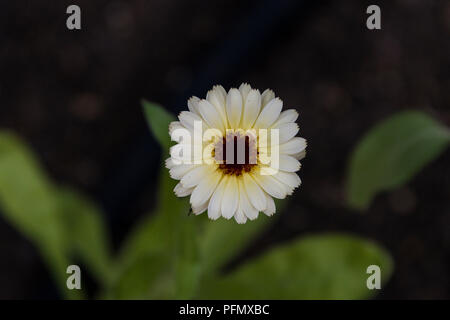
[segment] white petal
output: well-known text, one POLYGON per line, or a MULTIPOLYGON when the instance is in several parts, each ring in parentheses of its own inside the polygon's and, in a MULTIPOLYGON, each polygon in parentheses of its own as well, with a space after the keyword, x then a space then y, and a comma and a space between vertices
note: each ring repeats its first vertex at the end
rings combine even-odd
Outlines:
POLYGON ((272 126, 275 127, 277 127, 281 125, 287 123, 294 122, 296 121, 298 117, 298 113, 296 110, 292 109, 289 109, 282 112, 281 112, 279 117, 276 121, 272 126))
POLYGON ((178 180, 182 179, 184 175, 188 173, 190 170, 194 169, 195 165, 191 164, 180 164, 173 166, 169 171, 170 177, 173 179, 178 180))
POLYGON ((278 199, 284 199, 289 191, 285 185, 284 185, 272 176, 270 175, 266 175, 252 174, 252 176, 259 185, 270 195, 278 199))
POLYGON ((300 163, 298 160, 291 156, 284 154, 280 154, 279 157, 279 170, 285 171, 288 172, 295 172, 299 170, 300 168, 300 163))
POLYGON ((188 129, 193 131, 194 129, 194 121, 201 121, 203 122, 201 117, 198 115, 192 112, 186 111, 182 111, 179 115, 178 117, 182 125, 188 129))
POLYGON ((237 129, 239 125, 241 117, 242 111, 242 98, 239 90, 234 88, 231 88, 227 96, 226 103, 226 109, 228 121, 230 125, 233 129, 237 129))
MULTIPOLYGON (((269 172, 265 175, 261 174, 259 176, 262 180, 256 182, 261 183, 262 187, 263 183, 272 184, 278 188, 280 192, 280 194, 284 193, 287 195, 291 195, 294 191, 300 184, 300 179, 296 173, 278 170, 279 171, 274 171, 270 167, 262 166, 260 172, 269 172)), ((263 188, 264 190, 276 198, 278 197, 271 193, 275 192, 277 190, 269 191, 271 186, 269 184, 267 187, 263 188)))
POLYGON ((181 183, 178 183, 173 190, 175 194, 179 197, 184 197, 190 195, 194 189, 195 188, 184 188, 181 183))
POLYGON ((271 100, 275 98, 275 95, 273 91, 269 89, 266 89, 262 94, 262 108, 264 108, 271 100))
MULTIPOLYGON (((169 134, 171 138, 171 140, 177 143, 188 144, 197 143, 195 144, 201 143, 201 139, 198 139, 199 141, 194 140, 194 130, 191 129, 186 127, 179 122, 177 121, 172 123, 174 124, 169 126, 169 134)), ((203 122, 202 125, 203 127, 203 122)))
POLYGON ((176 163, 177 165, 182 164, 188 165, 197 164, 201 164, 203 160, 207 159, 208 154, 202 155, 201 149, 203 145, 197 142, 192 144, 188 143, 180 143, 170 147, 169 151, 172 158, 176 163))
MULTIPOLYGON (((184 129, 182 128, 187 129, 181 124, 182 123, 178 121, 174 121, 169 124, 169 134, 172 138, 172 132, 173 134, 174 130, 179 129, 184 129)), ((173 138, 172 141, 174 141, 173 138)))
POLYGON ((224 123, 223 123, 222 119, 215 106, 212 105, 209 101, 205 100, 201 100, 198 105, 198 109, 201 115, 210 128, 218 129, 223 132, 225 131, 224 123))
POLYGON ((245 224, 247 220, 247 218, 244 213, 242 209, 239 206, 238 208, 235 215, 234 214, 235 219, 238 224, 245 224))
POLYGON ((279 131, 279 144, 283 144, 291 139, 298 133, 299 129, 299 128, 298 124, 294 122, 289 122, 291 123, 286 123, 279 126, 280 127, 272 128, 272 130, 278 129, 279 131))
POLYGON ((245 190, 249 200, 251 203, 257 210, 261 211, 265 210, 267 206, 266 202, 266 198, 262 189, 261 188, 255 181, 251 176, 250 174, 244 174, 243 177, 243 183, 245 187, 245 190))
POLYGON ((295 154, 301 152, 306 148, 307 144, 305 139, 300 137, 294 137, 289 141, 279 146, 279 153, 282 154, 295 154))
POLYGON ((199 206, 192 206, 192 212, 196 215, 198 215, 202 213, 207 210, 208 206, 208 202, 205 202, 205 203, 199 206))
POLYGON ((224 218, 228 219, 232 218, 236 211, 238 206, 239 201, 239 197, 237 179, 235 176, 231 176, 224 191, 222 201, 221 207, 222 215, 224 218))
POLYGON ((192 193, 190 200, 190 203, 194 206, 198 207, 208 201, 218 184, 222 175, 217 172, 213 172, 205 177, 195 188, 192 193))
POLYGON ((275 179, 276 179, 286 185, 292 190, 300 186, 301 182, 301 180, 297 174, 292 172, 288 172, 280 171, 274 175, 275 179))
POLYGON ((173 160, 172 158, 169 158, 165 160, 165 164, 166 168, 170 169, 175 166, 176 166, 176 165, 173 160))
POLYGON ((225 107, 226 103, 226 96, 223 95, 221 90, 217 88, 216 88, 212 90, 211 90, 207 93, 206 100, 208 100, 216 109, 222 120, 224 126, 226 127, 227 125, 227 120, 225 107))
POLYGON ((224 192, 228 182, 229 176, 224 176, 218 185, 211 198, 209 202, 208 209, 208 217, 213 220, 214 220, 218 219, 221 215, 221 205, 224 192))
POLYGON ((261 107, 261 96, 258 90, 253 89, 249 93, 246 99, 243 113, 242 124, 243 129, 248 129, 252 127, 259 114, 261 107))
POLYGON ((276 208, 275 203, 273 199, 270 195, 266 193, 267 205, 267 206, 266 210, 262 211, 268 216, 272 216, 276 211, 276 208))
POLYGON ((224 106, 226 102, 227 91, 226 93, 226 90, 222 87, 224 86, 219 85, 215 85, 214 87, 213 85, 213 90, 222 96, 223 104, 224 106))
POLYGON ((250 202, 248 198, 243 179, 238 179, 239 185, 239 193, 240 199, 239 206, 245 215, 247 217, 251 220, 257 219, 258 215, 258 211, 250 202))
POLYGON ((245 103, 247 96, 252 89, 250 85, 246 83, 242 83, 239 88, 239 90, 241 94, 243 103, 245 103))
POLYGON ((192 96, 188 101, 188 107, 189 111, 193 113, 198 114, 198 110, 197 107, 200 100, 198 97, 194 96, 192 96))
POLYGON ((292 154, 290 155, 292 156, 298 160, 302 160, 306 155, 306 150, 304 150, 298 153, 292 154))
POLYGON ((277 98, 275 98, 270 101, 267 105, 261 112, 258 117, 258 118, 255 123, 254 127, 261 128, 268 128, 276 121, 279 116, 282 109, 283 104, 281 100, 277 98))
POLYGON ((207 165, 199 165, 185 174, 181 180, 182 185, 186 188, 190 188, 195 186, 199 184, 201 180, 205 178, 209 173, 210 175, 212 170, 211 166, 207 165))
POLYGON ((217 108, 224 108, 225 106, 226 101, 226 97, 222 95, 222 94, 221 90, 217 89, 211 89, 213 90, 209 90, 206 96, 206 99, 213 105, 217 108))

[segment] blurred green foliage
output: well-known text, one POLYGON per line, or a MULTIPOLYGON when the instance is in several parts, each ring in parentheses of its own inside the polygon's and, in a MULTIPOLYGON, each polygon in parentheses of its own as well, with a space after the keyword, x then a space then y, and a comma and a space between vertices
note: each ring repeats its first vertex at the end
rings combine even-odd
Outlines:
POLYGON ((82 292, 75 290, 66 290, 66 267, 80 260, 92 269, 101 284, 108 281, 110 271, 110 255, 109 244, 101 215, 96 207, 84 196, 53 184, 45 174, 35 157, 22 141, 9 132, 0 132, 0 209, 6 219, 33 242, 52 271, 63 295, 68 298, 83 298, 82 292))
POLYGON ((382 271, 382 280, 388 279, 392 271, 392 264, 387 253, 372 243, 357 237, 338 234, 321 234, 317 235, 306 236, 270 250, 265 255, 252 260, 228 275, 206 281, 201 291, 202 298, 229 299, 359 299, 369 297, 370 293, 366 286, 367 275, 366 270, 369 264, 378 265, 382 271))
POLYGON ((348 191, 348 203, 350 207, 361 210, 367 208, 377 193, 381 191, 391 190, 407 183, 425 166, 435 159, 443 152, 450 142, 450 131, 425 113, 417 111, 404 111, 392 116, 378 124, 363 137, 351 155, 349 166, 348 191))
MULTIPOLYGON (((171 179, 166 168, 162 165, 158 184, 157 205, 152 213, 143 217, 137 224, 116 254, 111 253, 109 234, 101 212, 90 200, 69 188, 58 186, 49 179, 27 146, 10 132, 0 132, 0 210, 6 219, 34 243, 49 267, 65 298, 86 298, 79 291, 66 289, 66 266, 79 262, 83 265, 82 272, 88 272, 97 280, 100 290, 96 298, 111 299, 229 299, 357 299, 370 297, 374 292, 366 288, 367 266, 374 264, 381 266, 383 283, 389 279, 393 265, 388 253, 373 243, 355 236, 339 234, 325 234, 302 237, 269 249, 262 255, 249 259, 229 273, 223 273, 224 266, 239 255, 266 230, 271 227, 276 218, 262 215, 256 220, 242 225, 227 220, 209 221, 204 213, 200 216, 188 215, 189 204, 187 199, 179 199, 172 192, 177 182, 171 179)), ((154 136, 162 147, 164 160, 167 156, 170 140, 167 133, 168 125, 174 118, 161 107, 155 104, 143 102, 144 112, 154 136)))

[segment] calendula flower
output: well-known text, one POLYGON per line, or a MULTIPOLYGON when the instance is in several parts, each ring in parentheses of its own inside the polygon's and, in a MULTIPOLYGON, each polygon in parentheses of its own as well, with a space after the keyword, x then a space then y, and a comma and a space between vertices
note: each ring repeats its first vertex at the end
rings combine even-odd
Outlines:
POLYGON ((234 218, 240 224, 257 218, 260 211, 269 216, 277 212, 273 198, 282 199, 291 194, 302 182, 296 173, 300 168, 300 160, 305 156, 306 140, 296 136, 300 128, 296 123, 299 114, 293 109, 282 111, 283 103, 271 90, 267 89, 261 94, 259 90, 253 89, 247 84, 242 84, 239 89, 233 88, 226 92, 222 86, 216 86, 207 93, 206 99, 191 97, 188 102, 189 111, 182 111, 178 117, 179 121, 172 122, 169 127, 169 134, 178 144, 171 148, 171 157, 165 161, 172 178, 180 181, 173 190, 178 197, 190 196, 190 201, 194 215, 208 211, 208 217, 214 220, 222 216, 227 219, 234 218))

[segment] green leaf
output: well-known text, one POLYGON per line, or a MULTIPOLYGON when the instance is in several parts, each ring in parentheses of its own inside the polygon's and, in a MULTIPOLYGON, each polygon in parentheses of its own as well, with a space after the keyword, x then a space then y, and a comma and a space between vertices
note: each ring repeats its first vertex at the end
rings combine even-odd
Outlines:
POLYGON ((58 192, 58 198, 66 230, 68 239, 70 239, 70 248, 73 255, 81 259, 93 274, 98 281, 103 285, 107 285, 112 278, 113 266, 111 255, 110 239, 100 210, 87 198, 67 188, 64 188, 58 192))
POLYGON ((34 239, 40 242, 42 238, 53 242, 63 243, 64 237, 62 233, 60 222, 56 214, 57 208, 52 187, 32 154, 18 138, 11 134, 2 132, 0 135, 0 201, 6 218, 20 230, 34 239))
POLYGON ((175 117, 164 109, 163 107, 155 103, 153 103, 143 100, 142 103, 144 113, 150 129, 153 135, 161 146, 163 150, 168 150, 171 142, 170 137, 168 131, 170 122, 175 121, 175 117))
POLYGON ((111 278, 113 269, 109 241, 101 214, 96 206, 86 198, 67 188, 62 188, 54 185, 46 175, 35 157, 25 144, 11 133, 0 132, 0 205, 5 218, 37 246, 44 260, 53 273, 62 293, 71 298, 81 298, 81 293, 77 290, 68 290, 66 286, 67 276, 66 271, 67 267, 80 259, 93 273, 101 284, 106 285, 111 278))
POLYGON ((257 220, 249 221, 245 224, 238 224, 233 221, 222 219, 214 221, 208 221, 201 241, 202 263, 202 271, 207 274, 218 272, 224 265, 243 251, 256 236, 268 227, 275 217, 268 217, 261 213, 257 220))
POLYGON ((185 216, 184 218, 180 218, 180 223, 176 231, 178 234, 176 247, 174 251, 175 260, 174 264, 175 270, 175 293, 174 298, 179 299, 192 299, 195 294, 199 284, 202 270, 199 250, 200 236, 201 238, 200 229, 201 221, 196 216, 185 216))
POLYGON ((114 283, 101 297, 103 299, 168 299, 174 296, 174 285, 173 268, 170 262, 170 258, 169 254, 159 253, 152 254, 151 252, 146 255, 140 255, 128 265, 123 265, 118 278, 114 283))
POLYGON ((59 209, 54 187, 48 179, 32 153, 21 140, 14 135, 3 131, 0 135, 0 207, 5 219, 15 227, 36 245, 45 261, 52 270, 61 291, 66 297, 79 298, 81 293, 76 290, 68 290, 66 286, 66 268, 71 264, 68 255, 69 246, 59 209))
POLYGON ((374 197, 378 192, 396 188, 408 182, 425 166, 440 155, 450 143, 450 135, 449 130, 441 125, 429 116, 419 111, 406 111, 395 115, 378 124, 365 135, 354 150, 350 160, 348 182, 348 204, 352 207, 358 209, 366 209, 374 197))
MULTIPOLYGON (((137 298, 157 298, 162 299, 175 298, 179 296, 185 296, 184 292, 193 290, 185 288, 184 283, 189 286, 185 278, 180 278, 175 281, 166 281, 170 274, 173 279, 177 278, 176 269, 191 268, 195 270, 196 266, 188 266, 192 263, 192 247, 196 241, 195 236, 195 229, 186 237, 186 230, 195 228, 196 222, 194 216, 188 216, 189 205, 186 199, 178 199, 172 191, 177 182, 169 178, 167 168, 162 168, 157 196, 158 202, 154 212, 143 219, 125 242, 119 255, 117 275, 113 285, 106 294, 110 297, 115 297, 119 294, 128 299, 137 298), (139 278, 152 280, 152 282, 140 287, 142 291, 135 290, 128 292, 122 289, 134 287, 126 281, 139 278), (152 274, 148 275, 145 267, 140 265, 144 263, 149 264, 153 263, 161 268, 153 267, 149 270, 152 274), (160 287, 161 282, 172 285, 172 287, 160 287), (133 270, 133 277, 128 276, 128 270, 133 270)), ((190 273, 177 273, 188 278, 190 273)))
POLYGON ((276 200, 276 205, 277 211, 276 216, 268 217, 261 212, 256 220, 247 222, 246 224, 238 224, 233 221, 221 219, 214 221, 209 220, 205 224, 201 242, 202 268, 203 273, 207 276, 211 273, 216 273, 229 262, 247 248, 250 243, 259 235, 270 227, 278 218, 280 214, 284 209, 289 200, 276 200))
MULTIPOLYGON (((137 226, 123 246, 119 258, 119 262, 114 283, 105 295, 109 297, 136 298, 188 298, 192 296, 196 288, 200 271, 198 261, 197 236, 198 220, 193 216, 188 217, 189 205, 187 199, 180 199, 175 196, 173 190, 178 181, 172 180, 169 176, 168 171, 162 163, 157 197, 157 205, 153 213, 145 217, 137 226), (143 281, 138 279, 146 279, 145 285, 133 286, 132 281, 143 281)), ((143 107, 150 129, 162 148, 163 158, 167 157, 170 144, 170 138, 168 132, 169 122, 176 120, 159 105, 143 101, 143 107)))
POLYGON ((366 287, 367 278, 371 275, 366 273, 368 265, 378 265, 381 269, 381 280, 383 284, 388 280, 392 272, 393 265, 389 254, 373 243, 353 236, 334 234, 325 234, 321 235, 308 236, 273 249, 262 256, 248 262, 230 274, 220 278, 214 278, 204 282, 204 286, 199 299, 360 299, 369 297, 374 293, 366 287))
MULTIPOLYGON (((178 182, 170 178, 167 170, 162 163, 157 198, 157 205, 154 212, 143 220, 125 243, 121 251, 115 284, 106 295, 130 298, 136 297, 143 298, 175 298, 186 299, 192 296, 196 289, 200 272, 198 248, 198 235, 199 221, 193 216, 188 216, 189 204, 186 199, 180 199, 175 196, 173 189, 178 182), (146 285, 136 286, 130 284, 135 279, 147 279, 146 285), (133 276, 129 275, 132 269, 133 276)), ((162 148, 163 152, 163 158, 167 157, 170 144, 168 129, 170 122, 176 119, 159 105, 143 101, 143 107, 150 129, 162 148)))

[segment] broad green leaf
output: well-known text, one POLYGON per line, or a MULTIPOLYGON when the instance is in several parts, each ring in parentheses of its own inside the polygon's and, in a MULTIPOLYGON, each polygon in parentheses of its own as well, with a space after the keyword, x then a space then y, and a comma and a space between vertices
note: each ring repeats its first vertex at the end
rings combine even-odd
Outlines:
POLYGON ((202 262, 202 269, 204 273, 216 273, 228 262, 242 252, 256 236, 268 227, 275 217, 268 217, 261 213, 257 220, 249 221, 245 224, 238 224, 234 221, 222 219, 206 222, 206 224, 201 244, 202 262))
POLYGON ((66 297, 75 298, 81 297, 78 290, 67 290, 66 283, 67 276, 66 271, 67 266, 72 264, 68 256, 69 246, 59 209, 54 187, 48 179, 32 153, 22 141, 12 134, 7 132, 0 132, 0 210, 6 220, 14 226, 36 245, 45 261, 52 270, 61 291, 66 297))
POLYGON ((153 135, 163 150, 168 151, 170 144, 170 137, 168 131, 169 126, 170 122, 175 121, 175 118, 160 105, 143 100, 142 104, 145 116, 150 129, 153 135))
POLYGON ((209 273, 216 273, 229 262, 247 248, 252 241, 265 230, 269 228, 272 223, 276 220, 284 209, 288 201, 286 200, 276 200, 277 213, 273 217, 268 217, 261 213, 257 219, 253 221, 247 221, 247 223, 241 225, 234 222, 222 219, 215 221, 209 221, 205 224, 201 242, 202 268, 204 275, 209 277, 209 273))
MULTIPOLYGON (((176 222, 181 211, 188 210, 187 203, 174 195, 173 189, 176 185, 176 181, 172 180, 162 161, 159 169, 159 178, 156 197, 156 204, 153 214, 144 217, 142 221, 138 223, 135 229, 122 247, 121 258, 123 263, 127 264, 141 255, 145 255, 150 252, 167 251, 168 248, 174 245, 174 235, 168 232, 170 227, 176 222)), ((162 160, 168 157, 168 151, 170 143, 170 138, 168 132, 168 127, 171 121, 175 121, 175 117, 166 111, 160 105, 143 100, 142 104, 149 128, 161 146, 162 150, 162 160)))
POLYGON ((6 218, 21 231, 37 241, 47 240, 57 243, 65 243, 59 218, 57 216, 57 206, 54 196, 52 187, 33 155, 27 148, 18 138, 11 134, 2 132, 0 135, 0 201, 6 218))
POLYGON ((189 206, 187 200, 177 198, 172 191, 176 183, 169 177, 166 168, 162 168, 157 196, 158 202, 157 206, 152 214, 147 216, 140 222, 122 247, 118 261, 118 268, 115 283, 106 296, 116 297, 119 289, 121 297, 132 298, 174 298, 180 296, 184 297, 186 292, 192 291, 190 281, 195 281, 194 277, 197 272, 195 248, 196 238, 196 217, 188 216, 189 206), (127 281, 140 278, 149 280, 153 282, 139 287, 142 291, 134 289, 128 293, 122 288, 131 288, 127 281), (167 281, 167 277, 171 276, 176 279, 176 269, 185 270, 177 274, 183 276, 175 281, 167 281), (148 269, 142 266, 143 263, 148 264, 154 263, 155 266, 148 269), (160 287, 161 281, 173 287, 160 287), (131 278, 128 270, 134 270, 131 278), (142 272, 141 276, 137 272, 142 272))
POLYGON ((107 285, 112 277, 113 268, 111 254, 110 239, 100 210, 87 198, 67 188, 63 188, 58 194, 58 198, 68 238, 71 251, 74 256, 81 259, 93 274, 98 281, 103 285, 107 285))
POLYGON ((406 111, 395 115, 380 123, 368 132, 357 145, 350 159, 348 182, 348 204, 352 207, 358 209, 364 209, 369 206, 376 193, 396 188, 408 182, 424 167, 440 155, 450 143, 450 134, 449 130, 424 113, 417 111, 406 111))
POLYGON ((201 299, 361 299, 370 297, 373 293, 366 285, 367 279, 370 275, 366 273, 369 265, 378 265, 381 269, 381 275, 382 287, 390 277, 393 267, 391 259, 387 252, 373 243, 357 237, 339 234, 325 234, 305 237, 287 244, 274 248, 262 256, 252 260, 242 266, 232 273, 221 278, 214 278, 204 282, 204 286, 200 296, 201 299))
MULTIPOLYGON (((119 263, 114 284, 107 293, 107 297, 142 298, 188 298, 192 296, 197 286, 199 274, 197 236, 198 221, 195 216, 188 216, 189 206, 187 199, 180 199, 175 196, 173 189, 178 182, 170 178, 167 170, 162 163, 156 200, 157 204, 153 213, 143 219, 129 237, 122 248, 119 258, 119 263), (146 283, 140 286, 133 286, 130 282, 145 279, 146 283)), ((150 129, 162 147, 163 158, 167 157, 170 144, 170 138, 168 132, 169 122, 176 120, 160 106, 144 101, 143 105, 150 129)))
POLYGON ((176 231, 178 233, 177 242, 175 250, 175 263, 174 261, 176 281, 175 292, 174 298, 179 299, 191 299, 195 294, 199 284, 202 269, 199 250, 199 246, 201 234, 199 234, 201 222, 198 217, 192 215, 179 218, 181 223, 176 231))
POLYGON ((173 267, 171 263, 170 253, 156 253, 154 254, 150 252, 148 255, 140 255, 128 265, 124 265, 119 276, 113 286, 103 293, 102 299, 168 299, 174 296, 174 286, 173 267))

